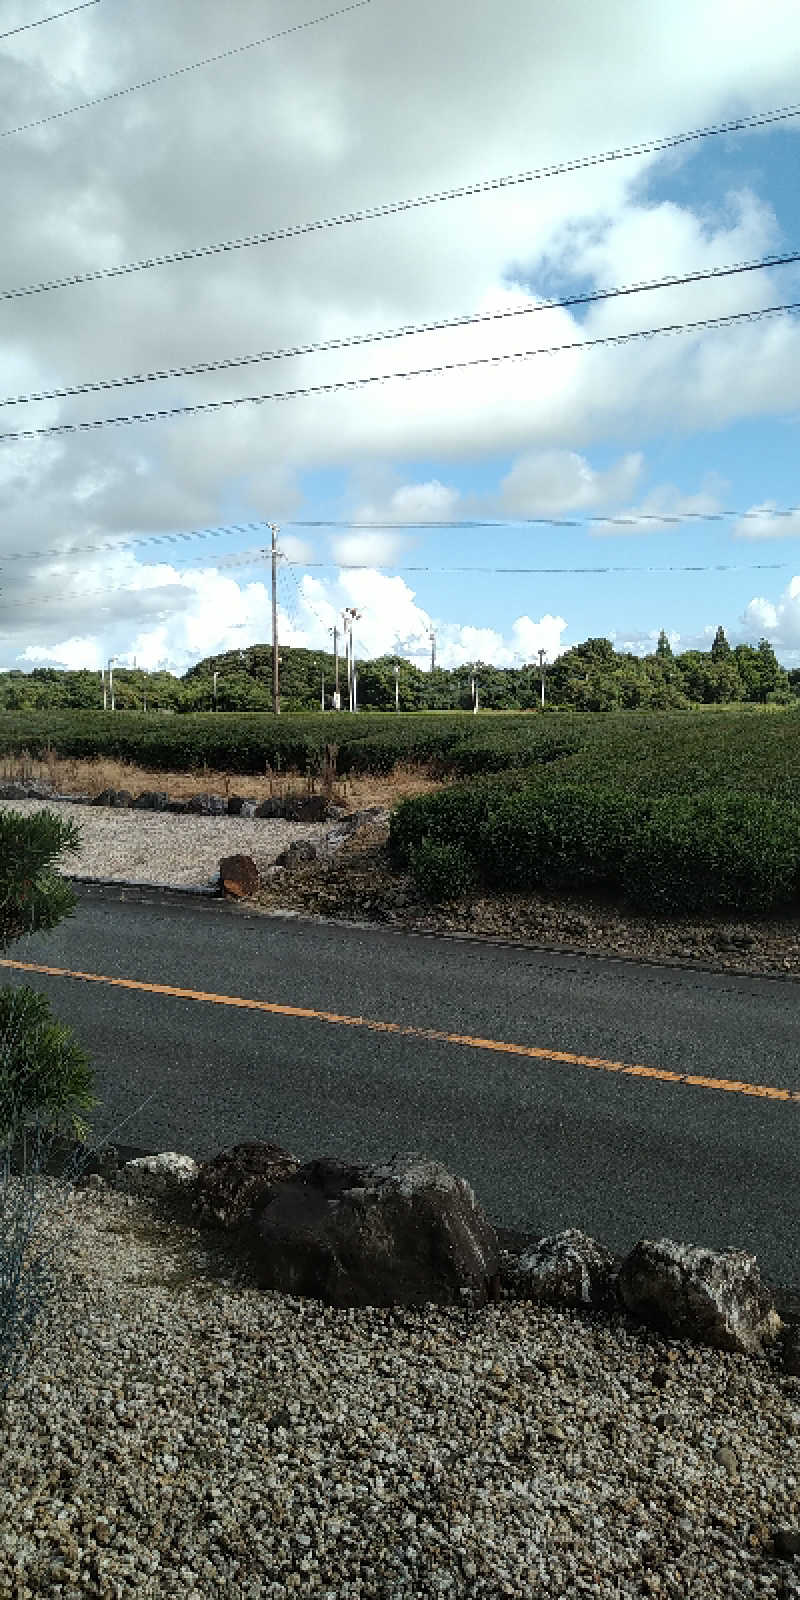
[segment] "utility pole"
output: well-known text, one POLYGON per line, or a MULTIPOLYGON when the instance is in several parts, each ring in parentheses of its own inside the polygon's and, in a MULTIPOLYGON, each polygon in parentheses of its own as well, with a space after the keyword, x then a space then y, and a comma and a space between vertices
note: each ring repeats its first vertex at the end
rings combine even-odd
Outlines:
POLYGON ((212 690, 213 698, 213 711, 217 712, 217 688, 218 670, 213 670, 213 686, 212 690))
POLYGON ((539 649, 538 653, 540 665, 541 683, 541 706, 544 710, 545 700, 545 675, 544 660, 546 653, 544 649, 539 649))
POLYGON ((270 523, 271 532, 272 617, 272 680, 273 713, 277 716, 280 712, 278 640, 277 601, 277 540, 278 526, 270 523))
POLYGON ((113 666, 119 659, 115 657, 111 657, 108 662, 109 689, 110 695, 110 708, 113 713, 115 710, 115 702, 113 684, 113 666))
POLYGON ((340 710, 339 668, 338 639, 339 633, 338 626, 334 625, 332 629, 334 654, 334 689, 333 706, 336 711, 340 710))
POLYGON ((471 688, 473 704, 473 714, 477 714, 479 707, 479 696, 478 685, 476 677, 473 675, 471 679, 471 688))
POLYGON ((324 671, 321 678, 321 709, 323 713, 325 710, 325 682, 324 671))
POLYGON ((396 712, 399 712, 399 666, 396 662, 394 666, 395 688, 395 708, 396 712))
POLYGON ((431 643, 431 672, 435 672, 436 660, 435 654, 436 642, 436 637, 434 629, 429 629, 429 635, 431 643))
POLYGON ((361 614, 354 606, 344 609, 343 616, 343 623, 345 635, 349 704, 349 709, 352 713, 356 709, 355 702, 355 671, 353 638, 352 633, 353 623, 361 618, 361 614))
POLYGON ((107 711, 107 692, 105 676, 105 669, 101 667, 101 679, 103 694, 103 710, 107 711))

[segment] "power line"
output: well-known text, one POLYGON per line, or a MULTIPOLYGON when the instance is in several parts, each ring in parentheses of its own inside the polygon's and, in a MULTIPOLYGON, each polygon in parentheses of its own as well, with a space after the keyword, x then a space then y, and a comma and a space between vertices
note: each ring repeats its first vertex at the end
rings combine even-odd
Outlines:
POLYGON ((213 412, 250 404, 254 405, 340 391, 355 390, 375 384, 401 379, 405 380, 515 361, 523 361, 538 356, 624 344, 638 339, 726 327, 800 309, 800 301, 714 318, 706 318, 690 323, 665 325, 648 329, 543 347, 442 363, 430 367, 402 370, 321 384, 307 385, 288 390, 189 404, 140 413, 126 414, 76 423, 61 423, 33 429, 18 430, 0 433, 0 443, 98 430, 108 426, 129 425, 213 412))
MULTIPOLYGON (((467 566, 445 567, 426 565, 413 566, 396 564, 334 562, 287 563, 311 569, 361 570, 387 572, 509 574, 602 574, 775 570, 784 569, 793 564, 788 562, 773 563, 719 564, 652 566, 530 567, 467 566)), ((225 562, 226 567, 234 562, 225 562)))
POLYGON ((1 40, 48 23, 100 3, 100 0, 81 0, 81 3, 72 6, 67 9, 10 29, 0 34, 1 40))
POLYGON ((671 287, 676 287, 800 262, 800 250, 782 255, 768 256, 748 262, 699 270, 680 276, 673 275, 637 283, 542 301, 534 305, 515 306, 491 312, 469 314, 362 334, 356 334, 287 347, 148 371, 115 378, 91 380, 67 386, 0 398, 0 408, 11 406, 72 397, 91 392, 99 392, 169 379, 227 370, 254 364, 388 341, 447 329, 511 319, 550 310, 590 304, 671 287))
MULTIPOLYGON (((800 517, 799 507, 767 508, 744 511, 731 509, 712 512, 637 513, 625 516, 588 516, 580 518, 539 517, 535 518, 464 519, 403 522, 318 519, 314 520, 284 519, 281 528, 325 529, 333 528, 351 531, 442 531, 492 528, 498 530, 529 526, 577 528, 594 524, 634 526, 642 522, 677 524, 688 522, 800 517)), ((112 552, 153 545, 173 544, 233 537, 242 533, 259 531, 272 525, 265 519, 250 522, 94 543, 75 546, 68 550, 53 546, 42 550, 6 551, 0 552, 0 570, 4 562, 43 560, 52 557, 62 561, 108 550, 112 552)), ((287 567, 312 565, 304 562, 293 563, 284 558, 287 567)), ((245 553, 222 560, 229 562, 239 560, 245 553)))
MULTIPOLYGON (((373 3, 373 0, 352 0, 352 3, 328 13, 291 26, 275 33, 226 50, 222 52, 102 95, 77 105, 1 131, 0 138, 8 137, 43 126, 52 122, 155 85, 262 46, 373 3)), ((86 4, 97 3, 97 0, 86 0, 86 4)))
POLYGON ((625 516, 590 516, 573 519, 540 517, 475 520, 470 519, 407 522, 389 521, 336 521, 325 519, 300 521, 287 519, 282 523, 283 527, 299 527, 307 529, 328 528, 340 528, 352 531, 367 530, 397 531, 423 529, 430 530, 500 528, 534 525, 575 528, 594 523, 627 526, 636 525, 644 521, 660 523, 681 523, 687 521, 720 521, 730 519, 761 519, 765 517, 788 518, 800 516, 800 507, 788 508, 770 508, 745 511, 729 510, 712 512, 636 513, 625 516))
MULTIPOLYGON (((758 570, 786 570, 790 562, 746 564, 730 566, 722 564, 653 567, 617 566, 572 567, 390 567, 372 564, 367 567, 349 563, 290 563, 283 558, 282 567, 291 571, 293 566, 346 568, 356 570, 399 571, 444 573, 475 573, 501 575, 607 575, 623 573, 661 574, 671 572, 703 572, 758 570)), ((33 606, 54 604, 68 607, 72 598, 76 602, 114 594, 133 593, 143 596, 152 595, 164 590, 184 588, 179 577, 145 587, 135 584, 111 585, 89 590, 82 589, 76 596, 26 594, 13 596, 13 608, 23 605, 33 606)), ((294 580, 302 601, 327 629, 327 624, 294 580)))
MULTIPOLYGON (((153 269, 157 267, 263 245, 349 224, 382 218, 452 200, 495 191, 644 154, 653 154, 704 138, 757 127, 800 116, 800 103, 684 133, 655 139, 514 174, 477 181, 429 194, 363 208, 326 218, 288 225, 257 233, 156 255, 129 263, 72 274, 0 292, 0 300, 8 300, 153 269)), ((358 0, 358 4, 370 4, 372 0, 358 0)))

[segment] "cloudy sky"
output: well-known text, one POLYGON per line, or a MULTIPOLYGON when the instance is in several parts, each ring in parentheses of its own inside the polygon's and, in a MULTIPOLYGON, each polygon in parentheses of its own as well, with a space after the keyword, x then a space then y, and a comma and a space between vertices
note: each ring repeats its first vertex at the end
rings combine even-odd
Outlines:
POLYGON ((508 0, 500 10, 474 0, 365 0, 332 17, 337 0, 97 0, 43 27, 22 26, 75 0, 0 0, 0 163, 4 176, 0 342, 0 667, 99 666, 110 656, 181 671, 202 655, 269 639, 268 522, 279 524, 281 633, 285 642, 330 647, 330 629, 346 605, 358 608, 357 654, 398 651, 423 665, 433 627, 442 665, 477 659, 510 665, 598 634, 645 652, 664 626, 678 649, 706 645, 720 622, 733 642, 769 637, 786 665, 800 663, 800 518, 768 514, 800 505, 800 325, 797 312, 580 350, 581 342, 800 302, 800 268, 790 264, 564 307, 545 303, 800 251, 800 116, 331 227, 297 227, 560 164, 793 105, 800 79, 800 13, 795 0, 771 0, 767 17, 748 0, 539 0, 508 0), (469 361, 444 372, 76 432, 36 431, 469 361), (56 287, 48 283, 282 229, 289 237, 56 287), (110 380, 258 355, 243 365, 109 387, 110 380), (470 316, 484 320, 362 344, 353 338, 470 316), (483 358, 555 346, 572 348, 496 363, 483 358), (275 358, 274 352, 344 340, 350 345, 275 358), (413 528, 404 523, 490 523, 487 527, 413 528))

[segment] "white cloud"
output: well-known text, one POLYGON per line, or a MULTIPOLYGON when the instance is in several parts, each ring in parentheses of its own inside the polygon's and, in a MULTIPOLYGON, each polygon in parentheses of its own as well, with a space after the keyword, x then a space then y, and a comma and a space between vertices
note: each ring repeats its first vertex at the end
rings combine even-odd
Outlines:
POLYGON ((605 472, 594 470, 586 458, 573 451, 551 449, 544 451, 525 453, 515 461, 510 472, 501 481, 499 498, 500 514, 519 517, 551 514, 592 507, 604 502, 615 502, 631 493, 641 475, 644 459, 640 452, 627 455, 605 472))
POLYGON ((795 510, 790 516, 774 516, 775 501, 764 501, 762 504, 749 508, 746 516, 735 523, 733 530, 734 538, 757 540, 771 538, 794 537, 800 536, 800 511, 795 510))

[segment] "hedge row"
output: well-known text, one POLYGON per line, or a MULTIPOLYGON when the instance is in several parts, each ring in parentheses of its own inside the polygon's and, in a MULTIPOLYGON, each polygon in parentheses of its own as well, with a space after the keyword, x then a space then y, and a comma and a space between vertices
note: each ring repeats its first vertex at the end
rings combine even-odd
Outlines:
POLYGON ((633 795, 620 785, 572 783, 545 777, 463 785, 402 803, 392 817, 389 848, 396 864, 410 868, 419 888, 434 900, 464 892, 471 882, 495 889, 598 890, 615 893, 637 908, 687 912, 718 911, 760 912, 794 901, 800 892, 800 806, 751 795, 717 791, 698 794, 633 795))
POLYGON ((578 748, 578 733, 552 732, 549 719, 492 716, 482 723, 467 715, 340 714, 281 716, 230 713, 186 715, 80 712, 0 714, 0 754, 27 751, 38 758, 49 749, 66 758, 113 758, 164 771, 195 770, 204 767, 242 774, 264 772, 267 763, 272 769, 305 772, 321 765, 326 744, 337 745, 337 772, 386 774, 403 762, 425 765, 442 775, 503 771, 539 759, 550 761, 578 748))
POLYGON ((243 774, 275 770, 312 771, 321 767, 326 743, 338 746, 338 774, 389 773, 397 764, 423 765, 437 775, 463 778, 535 767, 570 782, 625 786, 631 793, 695 793, 733 790, 800 802, 800 708, 765 716, 755 709, 720 716, 713 712, 572 714, 400 714, 388 713, 271 715, 262 713, 175 715, 129 712, 0 713, 0 754, 26 751, 39 756, 49 748, 66 757, 110 757, 167 772, 208 768, 243 774))

